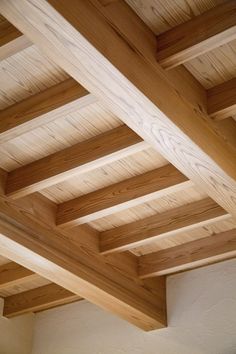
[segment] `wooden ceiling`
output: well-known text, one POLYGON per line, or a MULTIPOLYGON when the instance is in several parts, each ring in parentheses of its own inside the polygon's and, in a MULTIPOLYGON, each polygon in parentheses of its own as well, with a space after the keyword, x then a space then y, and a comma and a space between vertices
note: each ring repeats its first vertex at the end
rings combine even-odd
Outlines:
POLYGON ((140 1, 68 0, 66 8, 63 1, 39 0, 36 7, 33 1, 0 0, 2 10, 0 44, 0 164, 1 172, 0 231, 2 235, 0 242, 0 284, 4 284, 0 293, 5 299, 5 315, 11 316, 30 311, 35 311, 84 298, 114 313, 145 330, 163 327, 166 323, 165 275, 234 257, 236 252, 236 1, 205 0, 177 1, 156 0, 140 1), (19 276, 17 285, 9 285, 6 279, 9 269, 31 270, 29 277, 19 276))

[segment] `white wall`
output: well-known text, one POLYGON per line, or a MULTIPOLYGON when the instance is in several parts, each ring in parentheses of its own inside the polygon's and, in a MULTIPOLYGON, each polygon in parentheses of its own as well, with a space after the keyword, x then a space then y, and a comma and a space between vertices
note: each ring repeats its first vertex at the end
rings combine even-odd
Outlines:
POLYGON ((170 354, 236 354, 236 260, 230 261, 172 276, 168 280, 168 304, 169 328, 146 333, 85 301, 68 305, 37 314, 35 318, 35 327, 33 349, 32 354, 170 354))
POLYGON ((5 318, 0 315, 0 354, 30 354, 32 349, 32 338, 33 332, 34 316, 33 314, 29 314, 10 319, 5 318))

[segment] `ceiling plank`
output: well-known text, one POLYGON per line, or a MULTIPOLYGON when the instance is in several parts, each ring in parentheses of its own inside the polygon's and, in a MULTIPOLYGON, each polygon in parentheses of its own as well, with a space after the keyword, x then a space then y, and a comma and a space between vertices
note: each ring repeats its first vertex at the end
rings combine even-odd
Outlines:
POLYGON ((119 159, 147 148, 147 145, 139 136, 126 126, 121 126, 111 130, 60 151, 12 171, 8 175, 6 185, 6 195, 16 198, 22 197, 45 188, 81 173, 87 172, 119 159))
POLYGON ((69 227, 90 222, 98 219, 102 217, 107 216, 125 209, 139 205, 143 203, 169 194, 186 188, 192 184, 187 178, 174 167, 170 164, 159 168, 134 177, 79 197, 65 202, 58 205, 56 220, 57 225, 69 227))
POLYGON ((14 262, 10 262, 8 263, 0 266, 0 289, 2 289, 21 284, 30 280, 36 279, 38 276, 30 270, 21 266, 18 264, 14 262))
POLYGON ((23 292, 9 296, 4 298, 4 305, 3 316, 10 318, 16 316, 31 312, 36 312, 44 310, 58 306, 70 303, 75 301, 82 300, 82 298, 78 296, 56 284, 49 284, 44 286, 36 288, 23 292))
MULTIPOLYGON (((145 140, 151 144, 168 160, 183 173, 230 213, 236 216, 236 157, 234 152, 214 130, 208 122, 208 116, 195 109, 188 99, 178 92, 171 83, 171 79, 154 59, 155 55, 149 45, 154 40, 144 24, 132 11, 126 4, 118 2, 123 14, 122 21, 114 23, 110 10, 114 3, 110 3, 106 6, 98 1, 69 0, 66 4, 62 0, 38 1, 36 6, 33 2, 6 0, 1 0, 1 6, 4 16, 15 25, 33 41, 55 62, 85 87, 90 92, 107 104, 110 110, 121 118, 125 123, 145 140), (145 36, 147 39, 143 45, 145 51, 141 52, 135 43, 145 36), (132 22, 132 33, 138 38, 134 43, 129 39, 131 31, 125 32, 124 28, 129 27, 132 22), (95 32, 91 22, 97 27, 95 32), (130 18, 134 19, 131 23, 130 18)), ((117 19, 118 13, 113 12, 113 16, 117 19)))
POLYGON ((222 220, 230 217, 226 211, 209 198, 206 198, 199 201, 193 202, 189 204, 172 209, 162 213, 156 214, 150 217, 121 226, 110 230, 104 231, 100 233, 100 247, 101 253, 106 254, 113 252, 128 250, 144 244, 150 243, 159 239, 175 235, 183 231, 189 230, 218 220, 222 220))
POLYGON ((141 278, 146 278, 156 276, 165 275, 206 265, 236 257, 236 229, 212 235, 208 237, 193 241, 177 246, 139 257, 139 274, 141 278))
POLYGON ((147 284, 141 283, 137 276, 137 263, 133 261, 132 255, 123 258, 109 258, 99 255, 98 248, 94 237, 88 229, 81 226, 70 231, 59 230, 54 226, 47 223, 36 214, 35 208, 26 209, 20 206, 20 202, 4 197, 0 197, 0 254, 14 261, 72 292, 125 319, 131 323, 145 330, 150 330, 156 328, 161 328, 166 325, 165 281, 164 277, 157 284, 155 291, 148 289, 147 284), (135 265, 129 270, 131 262, 135 265), (91 238, 94 242, 90 246, 91 238))
POLYGON ((157 36, 157 59, 163 68, 170 69, 186 62, 204 53, 231 41, 236 38, 236 18, 235 14, 236 10, 236 4, 235 0, 230 0, 213 8, 198 16, 168 31, 157 36))
POLYGON ((56 119, 64 116, 74 111, 96 102, 96 98, 93 96, 73 79, 70 78, 41 92, 27 98, 13 105, 8 107, 0 112, 0 143, 4 143, 7 141, 34 129, 44 124, 46 124, 56 119))
POLYGON ((212 88, 207 91, 208 113, 213 119, 220 120, 228 118, 232 115, 236 114, 236 77, 230 80, 212 88))
POLYGON ((0 60, 3 60, 23 50, 32 45, 32 42, 24 35, 10 23, 6 20, 0 22, 0 60))

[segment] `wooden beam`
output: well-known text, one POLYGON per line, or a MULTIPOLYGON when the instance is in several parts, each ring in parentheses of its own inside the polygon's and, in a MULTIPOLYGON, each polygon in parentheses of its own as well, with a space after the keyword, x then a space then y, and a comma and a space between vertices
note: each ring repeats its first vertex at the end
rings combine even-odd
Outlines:
POLYGON ((19 168, 9 173, 6 184, 6 194, 14 198, 22 197, 45 188, 81 173, 87 172, 124 157, 147 148, 147 145, 139 136, 126 126, 119 127, 72 146, 41 159, 19 168))
POLYGON ((23 50, 32 45, 32 42, 10 23, 6 20, 2 20, 1 22, 0 20, 0 60, 3 60, 23 50))
POLYGON ((37 275, 30 270, 26 268, 25 268, 18 264, 14 262, 10 262, 8 263, 0 266, 0 289, 7 288, 10 286, 13 286, 18 285, 38 277, 37 275))
POLYGON ((141 328, 147 330, 164 327, 166 323, 165 292, 165 282, 164 278, 149 290, 147 284, 140 282, 137 276, 137 263, 130 254, 123 258, 107 258, 99 255, 98 248, 96 242, 97 238, 84 227, 75 228, 69 232, 60 230, 51 224, 46 223, 37 213, 37 208, 25 209, 19 201, 13 201, 9 198, 0 197, 0 254, 14 261, 72 292, 123 318, 141 328))
POLYGON ((96 98, 90 94, 84 88, 71 78, 70 78, 43 91, 21 101, 5 109, 0 112, 0 143, 4 143, 7 141, 36 128, 44 124, 46 124, 54 120, 74 111, 96 102, 96 98))
POLYGON ((64 226, 73 226, 93 221, 97 219, 126 209, 154 199, 162 197, 166 195, 185 188, 191 184, 189 180, 173 166, 169 164, 146 173, 136 176, 115 184, 90 193, 63 203, 59 204, 56 219, 57 225, 64 226))
POLYGON ((236 78, 233 79, 212 88, 207 91, 208 103, 208 113, 213 119, 220 120, 227 118, 236 113, 236 78))
POLYGON ((48 284, 48 285, 40 287, 23 292, 12 295, 4 298, 4 307, 3 316, 10 318, 16 316, 31 312, 36 312, 48 309, 54 307, 66 304, 80 300, 82 300, 82 298, 78 296, 56 284, 48 284))
POLYGON ((208 121, 208 116, 196 109, 182 93, 175 88, 175 84, 156 61, 152 45, 155 39, 144 23, 139 19, 125 3, 112 2, 107 4, 94 0, 85 1, 79 0, 69 0, 65 3, 61 0, 39 0, 36 6, 33 2, 8 0, 1 0, 1 7, 3 15, 15 25, 33 41, 55 62, 93 94, 99 98, 132 129, 144 139, 152 145, 170 162, 230 213, 236 216, 236 157, 234 151, 227 145, 222 137, 218 136, 208 121), (119 11, 114 11, 115 6, 121 9, 123 16, 119 17, 119 11))
POLYGON ((101 253, 106 254, 113 252, 128 250, 136 247, 145 244, 183 232, 209 223, 228 218, 230 216, 222 208, 209 198, 201 200, 163 212, 144 219, 109 230, 100 233, 100 247, 101 253))
POLYGON ((168 31, 157 36, 157 59, 163 68, 170 69, 186 62, 204 53, 231 41, 236 38, 236 18, 235 14, 236 10, 236 5, 235 0, 230 0, 213 8, 198 16, 168 31))
POLYGON ((139 274, 141 278, 144 278, 169 274, 198 267, 203 266, 235 257, 236 257, 236 229, 213 235, 208 237, 193 241, 177 246, 139 257, 139 274))

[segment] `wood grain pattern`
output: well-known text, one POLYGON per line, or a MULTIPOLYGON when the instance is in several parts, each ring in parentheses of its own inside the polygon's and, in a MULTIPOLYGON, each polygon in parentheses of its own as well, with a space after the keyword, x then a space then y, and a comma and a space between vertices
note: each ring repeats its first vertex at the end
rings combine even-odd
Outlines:
POLYGON ((16 316, 31 312, 36 312, 44 310, 76 301, 83 299, 77 295, 76 295, 56 284, 49 284, 44 286, 43 286, 4 298, 4 307, 3 316, 10 318, 16 316))
POLYGON ((6 59, 8 57, 32 45, 32 42, 28 40, 26 36, 22 35, 22 33, 16 29, 13 25, 6 20, 4 21, 5 20, 1 21, 0 22, 0 60, 6 59))
POLYGON ((190 61, 185 63, 184 65, 201 84, 204 88, 209 89, 215 86, 219 85, 236 77, 236 68, 235 64, 236 60, 236 40, 232 41, 204 54, 199 57, 195 58, 190 61))
POLYGON ((78 198, 70 200, 64 203, 58 205, 56 220, 57 225, 64 226, 73 226, 93 221, 97 219, 129 208, 171 193, 177 190, 185 189, 190 183, 184 175, 171 165, 167 165, 155 170, 153 170, 129 179, 82 196, 78 198))
POLYGON ((233 79, 212 88, 207 91, 208 105, 208 113, 213 119, 220 120, 227 118, 236 113, 236 78, 233 79))
POLYGON ((4 60, 0 61, 0 79, 1 83, 0 100, 0 109, 4 109, 11 105, 12 105, 40 92, 65 80, 69 77, 68 75, 40 51, 38 47, 33 45, 4 60))
POLYGON ((20 135, 26 132, 34 129, 41 125, 45 124, 71 112, 75 111, 75 110, 95 102, 97 100, 91 95, 80 85, 72 79, 68 79, 24 100, 11 106, 0 112, 0 143, 3 143, 20 135))
POLYGON ((236 10, 236 5, 235 0, 230 0, 196 17, 189 21, 161 34, 157 38, 157 61, 166 69, 171 69, 217 47, 231 41, 236 38, 236 18, 235 14, 236 10))
POLYGON ((35 274, 30 270, 23 267, 19 265, 14 262, 9 262, 9 263, 1 265, 0 268, 0 289, 6 288, 10 286, 17 285, 23 282, 28 281, 32 279, 37 278, 37 275, 35 274))
POLYGON ((150 28, 157 35, 167 31, 172 28, 177 26, 190 20, 197 16, 198 16, 220 4, 224 3, 226 0, 188 0, 187 2, 184 0, 180 0, 176 1, 170 0, 125 0, 150 28))
POLYGON ((77 174, 86 172, 104 165, 105 164, 146 148, 146 145, 139 136, 135 134, 132 130, 125 126, 122 126, 90 139, 58 152, 13 171, 8 174, 6 185, 6 194, 14 198, 18 198, 42 189, 72 177, 77 174))
POLYGON ((0 208, 1 221, 0 226, 0 231, 2 235, 0 239, 0 249, 2 255, 11 259, 54 282, 72 292, 114 313, 141 328, 147 330, 163 327, 166 323, 165 296, 165 283, 164 279, 157 283, 159 290, 154 292, 148 289, 147 285, 140 283, 135 275, 131 275, 129 271, 125 273, 121 270, 127 265, 127 258, 118 265, 114 259, 104 258, 98 254, 94 237, 83 227, 72 233, 60 232, 55 226, 47 224, 34 215, 31 210, 26 211, 15 202, 7 198, 1 197, 0 208), (92 236, 94 246, 88 247, 92 236))
POLYGON ((144 278, 169 274, 201 266, 210 264, 231 258, 236 257, 236 229, 217 234, 204 238, 183 244, 183 245, 174 247, 147 255, 139 257, 139 274, 141 278, 144 278))
MULTIPOLYGON (((149 65, 149 58, 145 59, 145 53, 140 54, 122 31, 116 26, 115 32, 105 6, 95 3, 71 0, 65 7, 64 1, 40 1, 36 8, 32 3, 8 1, 2 0, 3 15, 39 45, 47 55, 92 93, 101 98, 108 106, 114 112, 130 127, 155 147, 174 165, 189 178, 197 184, 231 214, 235 216, 236 174, 236 156, 230 148, 226 146, 224 140, 216 134, 207 122, 204 115, 195 110, 183 97, 179 95, 170 83, 170 79, 158 65, 149 65), (96 32, 88 25, 92 21, 96 26, 96 32), (38 22, 37 26, 33 25, 34 21, 38 22), (73 8, 73 13, 68 9, 73 8), (56 19, 52 23, 51 18, 56 19), (33 17, 33 21, 28 20, 33 17)), ((138 38, 141 31, 140 27, 132 29, 138 38)), ((127 10, 127 18, 122 18, 123 23, 129 19, 129 10, 127 10)), ((141 21, 139 26, 145 26, 141 21)))
POLYGON ((113 252, 128 250, 146 243, 146 244, 161 238, 168 237, 186 230, 195 228, 202 225, 219 220, 229 218, 229 215, 219 206, 209 198, 208 198, 183 206, 166 211, 168 212, 161 213, 139 221, 100 233, 100 247, 101 253, 106 254, 113 252))

